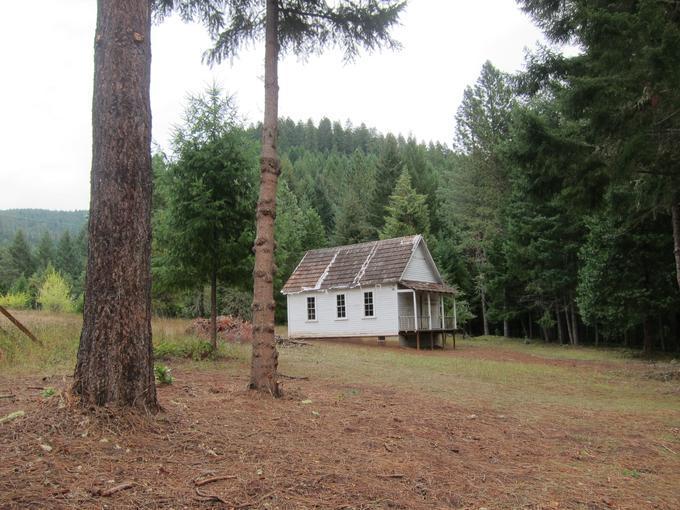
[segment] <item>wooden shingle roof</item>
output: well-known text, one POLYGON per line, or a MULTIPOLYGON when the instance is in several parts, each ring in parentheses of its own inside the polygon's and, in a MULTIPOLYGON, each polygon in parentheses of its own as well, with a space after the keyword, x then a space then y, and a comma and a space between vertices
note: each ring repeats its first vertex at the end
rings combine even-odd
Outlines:
POLYGON ((384 240, 374 241, 357 244, 312 250, 307 252, 282 289, 282 293, 288 294, 311 290, 321 290, 373 285, 387 283, 394 283, 399 281, 414 251, 423 237, 419 235, 384 240))

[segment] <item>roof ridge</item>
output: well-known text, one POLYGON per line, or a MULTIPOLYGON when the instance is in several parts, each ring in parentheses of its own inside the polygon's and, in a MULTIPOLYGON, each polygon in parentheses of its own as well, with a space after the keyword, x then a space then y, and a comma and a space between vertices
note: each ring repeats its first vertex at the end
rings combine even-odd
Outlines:
POLYGON ((313 252, 318 252, 336 250, 341 250, 339 249, 354 247, 371 244, 372 243, 384 243, 390 241, 402 240, 407 239, 414 239, 421 234, 415 234, 417 235, 412 235, 396 237, 394 238, 366 241, 359 243, 349 244, 327 247, 317 248, 305 251, 306 253, 313 252))

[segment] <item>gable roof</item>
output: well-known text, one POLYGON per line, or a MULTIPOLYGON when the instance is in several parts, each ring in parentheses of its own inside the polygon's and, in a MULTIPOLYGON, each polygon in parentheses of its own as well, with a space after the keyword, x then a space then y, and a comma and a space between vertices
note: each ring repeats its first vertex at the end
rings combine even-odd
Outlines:
POLYGON ((282 289, 282 294, 289 294, 312 290, 323 290, 373 285, 400 282, 403 274, 418 246, 422 243, 437 276, 442 283, 436 284, 449 289, 442 281, 421 235, 416 235, 384 240, 374 241, 357 244, 311 250, 306 253, 282 289))

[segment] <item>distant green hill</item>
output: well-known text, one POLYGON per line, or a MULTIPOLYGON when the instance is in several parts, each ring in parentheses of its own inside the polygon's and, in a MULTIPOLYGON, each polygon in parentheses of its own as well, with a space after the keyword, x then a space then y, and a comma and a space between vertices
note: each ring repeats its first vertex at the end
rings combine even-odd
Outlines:
POLYGON ((73 235, 78 233, 87 220, 88 211, 83 210, 71 211, 56 211, 40 209, 11 209, 7 210, 0 210, 0 246, 8 244, 14 237, 17 230, 22 229, 29 243, 33 245, 37 244, 44 231, 48 231, 54 239, 58 239, 64 231, 69 230, 73 235))

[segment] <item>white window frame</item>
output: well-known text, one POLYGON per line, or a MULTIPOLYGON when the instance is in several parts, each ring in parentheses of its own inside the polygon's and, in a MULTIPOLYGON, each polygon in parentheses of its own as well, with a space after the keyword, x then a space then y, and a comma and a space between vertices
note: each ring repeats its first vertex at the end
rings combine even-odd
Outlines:
POLYGON ((307 296, 306 303, 306 322, 317 322, 318 318, 316 302, 316 296, 307 296), (310 315, 314 315, 311 318, 310 315), (312 305, 310 309, 310 304, 312 305), (312 312, 312 314, 309 313, 312 312))
POLYGON ((336 320, 347 320, 347 299, 346 294, 336 294, 336 320), (342 304, 339 303, 340 298, 342 298, 342 304), (342 309, 342 316, 339 314, 342 309))
POLYGON ((376 317, 375 308, 375 295, 373 291, 364 291, 363 294, 363 318, 371 319, 376 317), (370 307, 372 314, 367 316, 367 297, 370 293, 370 307))

